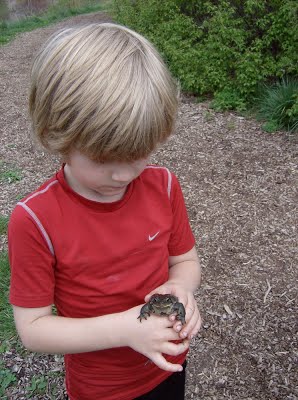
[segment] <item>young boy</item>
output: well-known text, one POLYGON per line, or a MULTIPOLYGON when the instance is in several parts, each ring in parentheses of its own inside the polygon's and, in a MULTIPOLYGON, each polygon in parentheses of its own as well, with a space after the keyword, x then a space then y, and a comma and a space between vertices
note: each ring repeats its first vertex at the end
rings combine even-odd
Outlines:
POLYGON ((154 47, 140 35, 124 27, 105 23, 67 29, 53 36, 39 52, 33 65, 30 99, 30 111, 35 135, 46 148, 61 155, 64 163, 60 171, 37 190, 18 203, 12 214, 9 226, 9 249, 11 268, 11 283, 10 300, 13 306, 16 326, 24 345, 32 351, 65 354, 66 385, 69 399, 76 400, 184 399, 184 363, 190 340, 197 334, 201 323, 199 312, 193 294, 200 282, 200 268, 181 190, 175 176, 165 168, 147 165, 150 155, 172 132, 177 110, 177 92, 175 83, 154 47), (142 306, 153 293, 176 295, 186 308, 186 324, 182 325, 174 316, 166 317, 151 316, 141 322, 138 318, 142 306), (52 303, 56 306, 58 315, 52 314, 52 303))

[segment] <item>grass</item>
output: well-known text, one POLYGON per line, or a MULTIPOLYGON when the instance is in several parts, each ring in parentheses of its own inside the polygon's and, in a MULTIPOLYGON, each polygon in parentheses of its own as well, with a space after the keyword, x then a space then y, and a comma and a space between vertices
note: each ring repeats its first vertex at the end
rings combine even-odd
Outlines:
POLYGON ((29 384, 26 388, 27 398, 33 398, 36 396, 40 396, 53 399, 53 400, 57 398, 58 393, 58 389, 56 385, 56 378, 63 377, 63 373, 54 371, 49 371, 46 375, 42 374, 42 375, 33 375, 29 384))
POLYGON ((7 22, 5 21, 0 23, 0 45, 6 44, 16 37, 17 34, 29 31, 46 26, 72 16, 77 15, 99 11, 105 11, 109 7, 110 1, 106 0, 99 1, 91 0, 60 0, 49 8, 44 14, 30 16, 21 20, 12 22, 7 22))
MULTIPOLYGON (((18 341, 15 327, 13 319, 13 312, 8 300, 10 275, 10 270, 7 252, 3 251, 0 254, 0 327, 1 325, 0 334, 0 354, 9 351, 10 346, 16 347, 18 341)), ((16 383, 17 379, 15 374, 10 370, 6 368, 3 362, 0 362, 0 398, 4 400, 8 400, 6 393, 8 388, 16 383)), ((0 214, 0 235, 6 235, 9 217, 0 214)))
MULTIPOLYGON (((16 331, 13 318, 13 314, 11 306, 8 301, 10 272, 7 252, 0 252, 0 327, 0 354, 12 351, 25 359, 29 353, 23 346, 19 340, 16 331)), ((64 375, 62 371, 49 371, 45 374, 32 376, 25 389, 26 393, 26 399, 35 398, 35 396, 40 396, 53 399, 53 400, 57 398, 58 389, 57 384, 57 378, 62 380, 64 375)), ((6 367, 5 363, 0 360, 0 400, 9 400, 9 389, 17 384, 19 378, 17 376, 14 371, 6 367)))
POLYGON ((281 81, 269 86, 263 86, 261 90, 261 95, 259 96, 258 107, 258 118, 265 121, 263 129, 269 132, 285 129, 291 132, 298 132, 298 79, 283 78, 281 81))
POLYGON ((10 164, 2 160, 0 160, 0 182, 5 182, 10 184, 21 180, 22 179, 22 175, 20 170, 13 165, 10 164))
POLYGON ((15 374, 13 374, 10 370, 6 369, 4 365, 0 361, 0 398, 4 400, 8 399, 8 397, 4 394, 6 393, 6 389, 10 386, 15 382, 17 381, 15 374))
POLYGON ((11 306, 8 300, 9 289, 10 275, 10 271, 7 252, 2 251, 0 254, 0 324, 1 328, 0 333, 0 342, 10 339, 17 336, 13 319, 13 315, 11 306))
POLYGON ((0 174, 0 180, 5 181, 9 183, 13 183, 21 180, 22 177, 21 176, 20 172, 17 170, 8 170, 1 173, 0 174))
POLYGON ((7 229, 9 218, 8 216, 0 215, 0 235, 3 235, 7 233, 7 229))
POLYGON ((29 393, 29 398, 30 398, 35 395, 45 395, 48 384, 48 382, 47 378, 43 375, 39 376, 34 376, 32 379, 30 384, 27 388, 27 389, 29 393))

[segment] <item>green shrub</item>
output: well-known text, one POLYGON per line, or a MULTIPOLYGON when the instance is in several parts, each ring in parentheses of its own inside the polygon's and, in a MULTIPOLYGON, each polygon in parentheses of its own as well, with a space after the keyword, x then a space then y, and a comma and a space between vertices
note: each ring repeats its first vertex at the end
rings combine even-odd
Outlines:
POLYGON ((274 81, 285 76, 296 77, 298 70, 298 31, 296 27, 298 12, 298 2, 294 0, 190 0, 114 0, 113 5, 114 16, 119 22, 132 28, 146 36, 153 42, 164 56, 173 74, 180 80, 182 88, 194 94, 214 97, 213 107, 220 109, 235 109, 242 110, 254 103, 258 88, 262 82, 274 81))
POLYGON ((258 115, 260 119, 266 120, 264 127, 266 131, 274 131, 280 129, 286 129, 293 132, 298 132, 298 79, 285 79, 285 78, 280 81, 269 86, 264 86, 259 99, 258 115))
POLYGON ((215 109, 216 111, 229 110, 234 109, 238 111, 244 111, 246 108, 245 100, 244 99, 241 95, 240 91, 235 87, 231 86, 231 87, 227 86, 220 90, 215 92, 214 94, 214 98, 211 103, 211 107, 215 109))

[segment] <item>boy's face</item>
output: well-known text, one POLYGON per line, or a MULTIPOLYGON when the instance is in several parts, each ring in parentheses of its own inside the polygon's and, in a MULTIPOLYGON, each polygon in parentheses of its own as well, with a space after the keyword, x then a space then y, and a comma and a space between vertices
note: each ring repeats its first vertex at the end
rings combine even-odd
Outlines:
POLYGON ((69 156, 66 163, 64 171, 66 180, 72 189, 79 194, 88 199, 101 202, 113 202, 121 199, 124 195, 129 183, 139 176, 147 165, 149 158, 141 159, 130 163, 120 162, 112 162, 98 163, 91 160, 80 152, 75 150, 69 156))

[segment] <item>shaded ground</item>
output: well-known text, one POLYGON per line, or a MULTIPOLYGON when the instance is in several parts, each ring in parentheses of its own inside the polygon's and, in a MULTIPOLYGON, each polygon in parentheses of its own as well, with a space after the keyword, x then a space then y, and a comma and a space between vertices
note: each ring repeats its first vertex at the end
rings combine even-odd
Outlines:
MULTIPOLYGON (((197 295, 204 319, 202 331, 193 343, 189 359, 186 399, 219 400, 223 399, 268 400, 298 400, 297 267, 297 201, 298 173, 297 168, 298 150, 297 141, 289 141, 287 135, 283 133, 273 135, 262 132, 258 123, 229 113, 216 114, 205 104, 195 104, 191 99, 184 99, 181 105, 176 135, 156 154, 153 161, 167 166, 177 174, 183 188, 191 222, 196 237, 203 268, 203 284, 197 295)), ((13 183, 1 182, 0 212, 8 216, 18 198, 35 188, 54 172, 59 165, 58 161, 36 149, 29 138, 30 126, 27 115, 26 102, 29 69, 33 54, 50 33, 62 26, 107 18, 103 13, 73 18, 51 27, 23 34, 12 43, 0 49, 1 84, 0 113, 1 124, 0 161, 22 170, 22 180, 13 183)), ((60 358, 50 356, 22 354, 12 350, 1 356, 6 366, 18 375, 19 381, 11 391, 9 398, 13 400, 25 398, 25 388, 34 374, 48 374, 52 371, 52 379, 57 386, 56 399, 63 399, 63 378, 58 374, 62 367, 60 358)), ((49 399, 52 397, 33 395, 32 399, 49 399)), ((1 247, 6 248, 5 238, 1 238, 1 247)))

